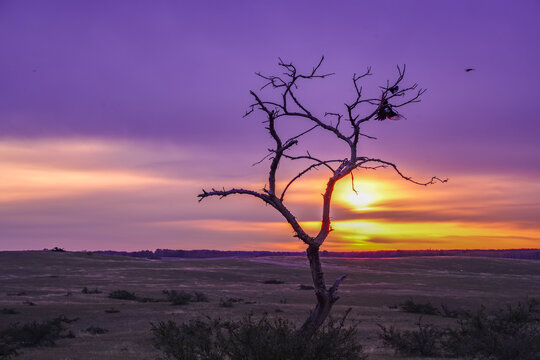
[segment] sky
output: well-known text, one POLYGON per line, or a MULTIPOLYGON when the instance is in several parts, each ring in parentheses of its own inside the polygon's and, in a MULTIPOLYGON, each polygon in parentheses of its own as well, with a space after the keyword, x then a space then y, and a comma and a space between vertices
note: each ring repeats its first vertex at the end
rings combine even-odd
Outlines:
MULTIPOLYGON (((278 56, 308 73, 324 54, 323 72, 335 72, 331 77, 303 83, 297 93, 315 114, 343 111, 343 102, 350 102, 355 92, 350 78, 370 66, 373 74, 362 83, 366 95, 378 96, 381 85, 397 77, 396 65, 407 64, 405 82, 427 89, 420 102, 403 107, 404 120, 367 123, 364 131, 378 140, 362 139, 359 153, 397 163, 404 173, 422 182, 435 175, 450 181, 423 188, 405 181, 388 169, 356 171, 354 194, 349 177, 337 184, 331 212, 334 230, 322 248, 332 251, 426 249, 540 248, 540 104, 537 87, 540 82, 539 1, 269 1, 60 1, 0 0, 0 250, 42 249, 57 246, 72 250, 210 249, 237 250, 303 250, 303 246, 278 212, 251 197, 211 198, 199 203, 196 196, 202 188, 243 187, 261 191, 267 181, 269 161, 254 166, 273 144, 259 112, 242 118, 251 103, 250 89, 269 99, 277 96, 254 73, 279 74, 278 56)), ((292 188, 286 203, 310 234, 316 235, 322 211, 322 193, 329 174, 322 170, 311 173, 292 188)), ((346 149, 329 134, 313 132, 305 144, 313 156, 346 158, 346 149)), ((299 170, 285 163, 278 171, 278 187, 284 185, 299 170)), ((280 130, 305 127, 305 123, 280 124, 280 130)))

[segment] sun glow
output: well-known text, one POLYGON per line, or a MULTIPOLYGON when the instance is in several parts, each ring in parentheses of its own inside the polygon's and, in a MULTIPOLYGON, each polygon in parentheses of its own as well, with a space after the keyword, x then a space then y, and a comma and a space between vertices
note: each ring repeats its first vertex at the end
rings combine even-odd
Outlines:
POLYGON ((362 180, 362 181, 354 181, 354 190, 351 183, 347 181, 342 181, 336 185, 335 192, 335 197, 338 202, 342 204, 346 204, 346 206, 352 208, 353 211, 364 211, 373 208, 383 197, 380 184, 374 182, 362 180))

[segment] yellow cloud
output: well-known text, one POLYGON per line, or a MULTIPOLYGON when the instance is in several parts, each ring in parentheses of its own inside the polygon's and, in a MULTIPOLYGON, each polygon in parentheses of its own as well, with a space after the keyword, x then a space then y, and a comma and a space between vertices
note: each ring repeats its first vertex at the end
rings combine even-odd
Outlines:
POLYGON ((343 240, 342 249, 368 250, 379 249, 424 249, 428 248, 445 249, 451 249, 462 248, 467 249, 524 248, 537 247, 540 233, 537 229, 523 228, 510 224, 442 222, 398 223, 356 220, 348 221, 334 221, 332 225, 334 230, 333 237, 343 240))

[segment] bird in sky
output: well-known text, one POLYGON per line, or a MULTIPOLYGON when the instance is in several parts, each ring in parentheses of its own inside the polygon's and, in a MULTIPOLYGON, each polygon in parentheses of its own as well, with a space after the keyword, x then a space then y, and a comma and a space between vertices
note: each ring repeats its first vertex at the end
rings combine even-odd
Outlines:
POLYGON ((472 68, 466 68, 465 71, 466 72, 474 71, 476 69, 472 68))

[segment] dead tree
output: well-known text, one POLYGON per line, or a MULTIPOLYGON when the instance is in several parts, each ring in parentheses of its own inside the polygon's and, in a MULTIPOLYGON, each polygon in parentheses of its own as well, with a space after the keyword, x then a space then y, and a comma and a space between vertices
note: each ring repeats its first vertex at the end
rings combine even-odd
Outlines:
POLYGON ((266 83, 261 89, 270 88, 277 92, 279 100, 266 100, 253 91, 249 91, 254 100, 245 116, 259 110, 265 115, 266 129, 273 139, 274 146, 260 162, 267 159, 270 161, 268 183, 261 191, 240 188, 203 190, 198 196, 200 201, 208 197, 215 196, 222 198, 231 195, 247 195, 258 198, 281 213, 294 231, 294 235, 307 245, 307 251, 317 302, 316 306, 301 328, 308 333, 312 333, 321 326, 329 314, 333 305, 338 299, 338 288, 346 275, 339 276, 331 287, 327 287, 319 256, 319 249, 332 230, 330 214, 332 196, 335 184, 350 174, 354 185, 353 171, 362 168, 392 168, 401 178, 418 185, 427 185, 446 181, 433 176, 428 182, 418 182, 403 174, 394 163, 379 159, 358 155, 358 146, 360 138, 375 139, 361 131, 362 125, 369 121, 397 120, 401 118, 400 109, 406 105, 420 101, 420 97, 426 91, 415 84, 408 86, 402 85, 405 74, 405 66, 397 68, 397 79, 391 82, 387 81, 385 86, 380 87, 380 96, 376 98, 363 98, 360 81, 371 74, 370 68, 360 75, 354 74, 352 78, 354 89, 353 101, 345 104, 344 112, 326 112, 322 117, 316 114, 305 106, 297 94, 298 87, 304 80, 323 79, 334 74, 319 72, 324 59, 323 56, 310 73, 300 73, 292 63, 287 63, 280 59, 278 64, 285 73, 278 76, 269 76, 257 73, 266 83), (313 236, 307 233, 296 218, 285 205, 284 201, 287 190, 301 177, 316 168, 326 168, 330 173, 323 196, 322 215, 320 230, 313 236), (346 145, 347 153, 343 159, 323 159, 311 155, 309 151, 301 155, 293 154, 293 150, 305 136, 312 131, 326 132, 346 145), (307 162, 307 166, 295 175, 279 192, 276 186, 276 178, 279 165, 284 160, 307 162), (279 134, 277 124, 284 127, 283 120, 303 118, 311 124, 308 128, 296 135, 286 139, 279 134))

